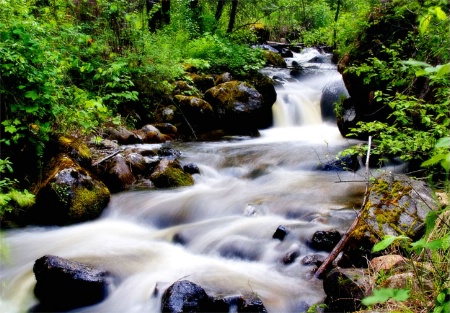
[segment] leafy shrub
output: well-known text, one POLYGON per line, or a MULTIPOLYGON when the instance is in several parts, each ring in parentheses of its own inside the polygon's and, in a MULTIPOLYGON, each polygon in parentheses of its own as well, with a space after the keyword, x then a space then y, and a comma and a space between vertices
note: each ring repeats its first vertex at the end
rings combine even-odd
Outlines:
POLYGON ((206 60, 209 63, 211 72, 216 72, 229 71, 237 75, 245 75, 257 72, 264 65, 263 54, 259 49, 253 49, 243 45, 237 44, 226 38, 221 38, 216 35, 206 35, 188 43, 184 56, 187 58, 200 59, 206 60))

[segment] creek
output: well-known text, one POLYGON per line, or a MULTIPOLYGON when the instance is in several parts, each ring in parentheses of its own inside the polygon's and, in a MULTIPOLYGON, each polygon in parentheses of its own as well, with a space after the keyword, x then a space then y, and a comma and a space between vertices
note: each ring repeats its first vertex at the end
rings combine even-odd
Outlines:
MULTIPOLYGON (((8 250, 8 257, 1 263, 1 312, 24 312, 37 303, 33 295, 35 279, 32 269, 35 260, 47 254, 55 255, 101 268, 113 273, 116 279, 106 300, 96 305, 83 308, 76 312, 160 312, 162 292, 177 280, 187 279, 202 286, 209 295, 257 294, 269 312, 302 312, 307 306, 322 302, 325 296, 321 281, 311 281, 312 266, 304 265, 301 260, 306 256, 315 254, 325 256, 329 253, 312 250, 307 243, 315 231, 336 229, 343 233, 351 223, 362 200, 364 183, 342 181, 363 181, 363 174, 358 172, 340 172, 319 170, 324 163, 334 160, 338 152, 355 142, 342 138, 334 122, 323 122, 320 106, 320 99, 324 85, 342 79, 330 62, 310 64, 313 74, 294 78, 287 69, 265 69, 264 74, 277 77, 283 84, 277 88, 278 99, 274 106, 274 127, 262 131, 259 138, 235 137, 219 142, 173 142, 170 146, 183 152, 179 161, 198 164, 201 174, 194 174, 195 186, 166 190, 138 190, 114 194, 101 217, 93 221, 66 227, 30 227, 5 232, 1 243, 8 250), (284 240, 274 239, 273 235, 281 224, 290 231, 284 240)), ((293 60, 306 63, 308 57, 304 54, 295 54, 293 60)))

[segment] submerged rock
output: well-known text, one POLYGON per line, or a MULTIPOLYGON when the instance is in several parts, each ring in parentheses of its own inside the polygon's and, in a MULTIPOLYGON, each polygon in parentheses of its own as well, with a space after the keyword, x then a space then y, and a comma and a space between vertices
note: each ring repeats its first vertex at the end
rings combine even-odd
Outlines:
POLYGON ((100 302, 106 298, 112 277, 107 272, 99 270, 78 262, 72 261, 51 255, 47 255, 35 261, 33 269, 37 282, 34 291, 35 296, 40 300, 39 306, 33 309, 34 312, 59 312, 66 311, 90 305, 100 302))

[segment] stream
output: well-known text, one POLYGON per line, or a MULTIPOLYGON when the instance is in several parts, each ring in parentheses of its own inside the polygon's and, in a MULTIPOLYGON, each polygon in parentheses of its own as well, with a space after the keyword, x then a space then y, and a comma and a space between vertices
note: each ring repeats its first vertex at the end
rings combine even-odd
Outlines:
MULTIPOLYGON (((257 294, 269 312, 302 312, 309 306, 323 301, 325 297, 321 281, 311 281, 313 266, 301 263, 304 257, 312 254, 327 256, 328 252, 316 251, 309 247, 308 241, 316 231, 336 229, 343 233, 351 223, 359 207, 364 190, 363 173, 326 171, 319 170, 324 163, 335 160, 338 152, 356 142, 342 138, 334 122, 323 122, 319 103, 324 85, 342 79, 332 63, 313 64, 315 74, 295 79, 287 69, 264 68, 264 74, 277 77, 283 83, 277 90, 278 98, 273 108, 274 127, 261 131, 259 138, 236 137, 218 142, 172 142, 170 146, 181 151, 181 163, 197 163, 201 174, 194 174, 195 186, 164 190, 129 191, 113 195, 109 204, 99 219, 93 221, 66 227, 30 227, 4 232, 1 244, 9 253, 0 266, 1 296, 0 308, 2 312, 25 312, 37 303, 33 295, 35 280, 32 270, 35 260, 48 253, 101 268, 112 273, 117 277, 106 300, 96 305, 80 309, 76 312, 125 312, 129 313, 160 312, 162 292, 177 280, 187 279, 203 287, 208 295, 257 294), (281 224, 290 231, 284 240, 274 239, 273 235, 281 224), (296 256, 288 263, 285 258, 296 256)), ((293 60, 306 63, 309 51, 302 54, 295 54, 293 60)))

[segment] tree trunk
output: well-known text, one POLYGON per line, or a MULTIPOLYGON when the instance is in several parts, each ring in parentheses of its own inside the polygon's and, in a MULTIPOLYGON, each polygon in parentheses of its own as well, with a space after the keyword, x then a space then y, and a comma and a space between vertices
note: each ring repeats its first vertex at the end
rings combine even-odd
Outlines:
POLYGON ((153 32, 157 29, 161 28, 165 24, 170 24, 170 0, 146 0, 147 13, 148 17, 148 24, 149 30, 153 32), (152 15, 152 12, 154 5, 160 3, 160 7, 152 15))
POLYGON ((218 0, 215 16, 216 24, 220 19, 222 15, 223 11, 223 10, 225 3, 226 0, 218 0))
POLYGON ((336 24, 338 20, 339 14, 340 12, 341 0, 337 0, 337 8, 336 10, 334 22, 335 22, 333 34, 333 47, 335 50, 337 45, 336 40, 336 24))
POLYGON ((232 33, 234 27, 236 15, 237 14, 238 0, 232 0, 232 4, 229 21, 227 32, 228 33, 232 33))

